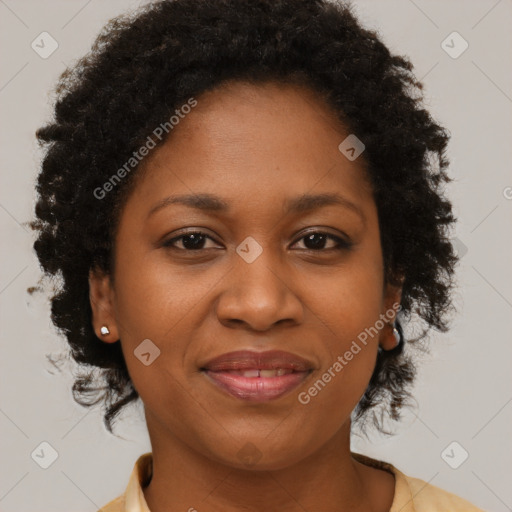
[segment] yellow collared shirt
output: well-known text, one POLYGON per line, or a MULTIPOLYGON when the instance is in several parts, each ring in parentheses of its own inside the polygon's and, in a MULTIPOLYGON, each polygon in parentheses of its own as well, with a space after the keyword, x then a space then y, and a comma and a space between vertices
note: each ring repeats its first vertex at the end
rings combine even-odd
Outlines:
MULTIPOLYGON (((352 455, 358 462, 390 472, 395 476, 395 492, 393 502, 389 512, 485 512, 464 499, 419 479, 407 476, 397 469, 391 464, 368 457, 364 455, 352 452, 352 455)), ((138 458, 131 474, 125 493, 105 505, 97 512, 151 512, 147 504, 142 489, 151 481, 152 471, 152 453, 148 452, 138 458)))

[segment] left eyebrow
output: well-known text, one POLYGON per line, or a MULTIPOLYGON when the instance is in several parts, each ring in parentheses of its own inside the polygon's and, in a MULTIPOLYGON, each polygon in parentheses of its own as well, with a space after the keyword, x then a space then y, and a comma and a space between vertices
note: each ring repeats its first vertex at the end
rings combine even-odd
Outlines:
MULTIPOLYGON (((341 195, 332 193, 323 193, 321 194, 307 194, 285 201, 285 209, 286 213, 302 213, 323 207, 333 205, 340 205, 351 210, 359 215, 364 222, 365 216, 359 207, 351 201, 341 195)), ((148 213, 148 217, 152 215, 157 211, 167 206, 174 204, 181 204, 188 207, 205 211, 228 212, 230 208, 229 204, 221 198, 211 194, 203 193, 201 194, 194 194, 174 196, 167 197, 159 201, 148 213)))
POLYGON ((351 210, 359 215, 364 222, 365 216, 359 207, 354 203, 348 199, 338 194, 332 193, 323 193, 321 194, 305 194, 299 197, 288 200, 285 204, 286 212, 302 213, 326 206, 335 205, 340 205, 351 210))

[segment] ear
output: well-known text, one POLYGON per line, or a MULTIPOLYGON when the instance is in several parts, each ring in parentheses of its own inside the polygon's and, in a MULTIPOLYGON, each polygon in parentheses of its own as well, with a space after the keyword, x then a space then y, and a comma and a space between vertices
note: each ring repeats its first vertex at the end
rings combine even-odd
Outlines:
POLYGON ((98 269, 91 269, 89 273, 89 296, 92 312, 92 324, 97 337, 101 340, 107 343, 113 343, 119 340, 119 335, 114 313, 114 292, 109 275, 98 269), (110 332, 109 334, 103 335, 100 330, 102 326, 107 326, 110 332))
MULTIPOLYGON (((383 303, 382 318, 387 322, 393 323, 400 308, 403 284, 403 277, 399 279, 397 284, 386 283, 384 290, 383 303)), ((384 350, 390 350, 394 348, 396 343, 395 339, 393 335, 388 335, 391 327, 387 326, 382 331, 379 343, 384 350)))

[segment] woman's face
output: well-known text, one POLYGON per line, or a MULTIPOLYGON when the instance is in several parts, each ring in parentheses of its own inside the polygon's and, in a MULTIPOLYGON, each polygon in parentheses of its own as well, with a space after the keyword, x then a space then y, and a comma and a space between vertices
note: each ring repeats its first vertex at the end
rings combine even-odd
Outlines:
POLYGON ((361 156, 351 162, 337 147, 349 135, 311 91, 297 87, 269 84, 259 86, 235 83, 197 97, 197 106, 176 125, 167 141, 145 158, 146 171, 123 208, 115 245, 115 282, 100 276, 91 277, 91 296, 96 332, 103 323, 109 325, 111 335, 106 342, 120 340, 130 375, 144 405, 150 434, 159 431, 210 458, 240 468, 249 458, 258 459, 259 468, 278 469, 312 454, 350 424, 350 415, 366 388, 374 368, 379 340, 386 348, 388 330, 368 338, 356 353, 353 343, 366 330, 375 326, 400 298, 398 289, 384 286, 383 263, 376 206, 366 179, 361 156), (202 370, 212 358, 240 349, 260 352, 271 350, 287 351, 308 361, 310 370, 293 389, 270 400, 248 393, 242 397, 226 392, 202 370), (211 195, 227 207, 214 209, 206 199, 195 206, 169 201, 169 197, 211 195), (308 195, 338 195, 339 202, 303 201, 308 195), (323 384, 309 391, 323 375, 323 384), (301 199, 303 208, 290 207, 301 199), (199 231, 205 238, 189 235, 199 231))

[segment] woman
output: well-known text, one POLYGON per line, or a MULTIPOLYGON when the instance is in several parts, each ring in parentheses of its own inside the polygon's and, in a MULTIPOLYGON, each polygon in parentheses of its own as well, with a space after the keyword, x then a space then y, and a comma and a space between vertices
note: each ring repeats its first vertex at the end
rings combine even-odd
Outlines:
POLYGON ((52 319, 67 337, 75 360, 94 369, 74 382, 75 399, 86 406, 103 400, 108 430, 123 406, 141 397, 153 451, 138 458, 125 493, 100 509, 105 512, 130 511, 349 510, 353 512, 478 511, 468 501, 399 471, 391 465, 350 451, 350 430, 371 424, 383 431, 382 410, 398 421, 416 372, 408 347, 432 328, 446 332, 455 255, 446 233, 455 220, 450 202, 442 195, 442 184, 449 181, 445 152, 449 136, 422 107, 419 84, 407 59, 391 55, 375 33, 362 28, 347 6, 322 0, 166 0, 151 3, 133 15, 110 20, 88 55, 60 79, 54 120, 36 133, 47 149, 39 177, 35 249, 46 274, 63 276, 63 286, 52 299, 52 319), (405 326, 415 320, 423 321, 427 329, 417 339, 407 336, 405 326))

